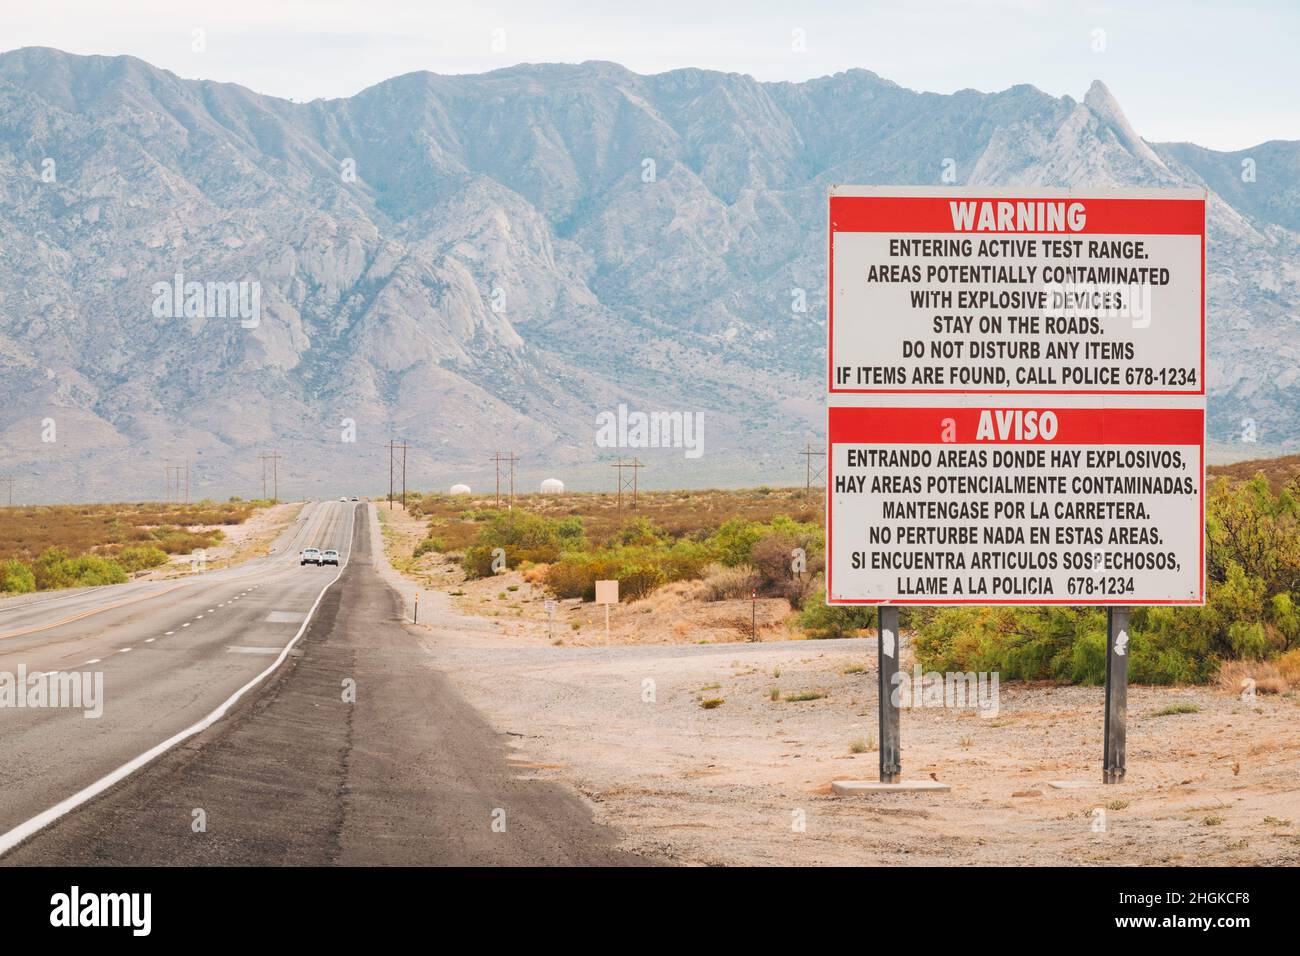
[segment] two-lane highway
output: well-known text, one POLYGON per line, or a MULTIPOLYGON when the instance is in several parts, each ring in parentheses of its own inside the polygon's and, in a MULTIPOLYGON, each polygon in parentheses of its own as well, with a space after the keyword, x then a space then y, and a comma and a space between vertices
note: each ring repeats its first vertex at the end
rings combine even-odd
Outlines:
POLYGON ((153 581, 53 595, 0 608, 0 671, 11 675, 78 672, 103 673, 102 715, 93 718, 72 707, 0 707, 0 835, 0 853, 25 834, 13 831, 202 720, 274 663, 297 634, 322 592, 341 572, 332 566, 299 566, 299 551, 308 547, 335 548, 346 563, 357 511, 365 505, 329 502, 307 504, 296 522, 279 537, 273 553, 233 568, 196 573, 176 581, 153 581))
MULTIPOLYGON (((199 589, 153 594, 143 600, 26 635, 26 656, 56 666, 96 658, 107 676, 104 716, 90 721, 77 712, 0 712, 0 761, 5 796, 0 818, 0 864, 11 866, 59 864, 258 865, 566 864, 646 862, 615 849, 617 834, 593 821, 590 808, 572 788, 510 763, 505 734, 490 725, 462 698, 440 667, 437 647, 403 620, 400 598, 375 569, 375 553, 381 546, 373 505, 314 507, 277 557, 209 578, 199 589), (336 547, 348 557, 335 582, 333 569, 298 568, 298 549, 305 546, 336 547)), ((0 640, 0 669, 18 663, 0 640)))

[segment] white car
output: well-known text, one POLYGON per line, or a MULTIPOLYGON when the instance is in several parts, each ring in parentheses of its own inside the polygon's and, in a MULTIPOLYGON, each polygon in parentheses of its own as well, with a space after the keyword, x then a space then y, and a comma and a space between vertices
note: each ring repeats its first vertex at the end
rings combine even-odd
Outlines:
POLYGON ((323 566, 327 564, 337 566, 339 565, 339 554, 337 550, 329 549, 320 553, 319 565, 323 566))
POLYGON ((308 564, 320 565, 322 556, 320 550, 315 548, 309 548, 300 553, 300 566, 308 564))

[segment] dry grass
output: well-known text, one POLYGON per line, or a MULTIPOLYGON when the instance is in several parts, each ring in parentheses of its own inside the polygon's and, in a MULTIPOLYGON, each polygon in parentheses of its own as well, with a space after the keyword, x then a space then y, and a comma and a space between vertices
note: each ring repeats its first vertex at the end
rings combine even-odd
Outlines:
POLYGON ((170 553, 185 553, 197 547, 208 547, 221 537, 219 531, 190 532, 187 528, 219 529, 221 525, 242 524, 254 511, 258 503, 250 502, 215 503, 204 502, 191 504, 142 503, 128 504, 58 505, 0 508, 0 561, 12 557, 29 563, 49 547, 63 547, 72 555, 91 553, 111 556, 129 545, 148 544, 170 553))
POLYGON ((1217 683, 1220 689, 1238 696, 1252 686, 1256 694, 1284 694, 1300 689, 1300 649, 1294 649, 1272 661, 1237 660, 1221 662, 1217 675, 1217 683))
POLYGON ((1300 455, 1290 455, 1276 458, 1251 460, 1228 465, 1211 466, 1206 468, 1207 477, 1226 477, 1237 480, 1249 480, 1262 473, 1275 494, 1300 474, 1300 455))
MULTIPOLYGON (((574 515, 582 517, 587 540, 594 546, 604 546, 629 519, 640 516, 673 536, 704 537, 735 516, 765 523, 782 514, 800 522, 822 523, 822 489, 815 489, 810 498, 802 489, 757 489, 743 490, 712 490, 640 492, 636 510, 631 509, 625 496, 623 510, 619 512, 617 495, 609 493, 569 493, 557 495, 532 494, 515 496, 515 507, 556 519, 574 515)), ((441 539, 447 551, 460 551, 472 544, 482 525, 494 513, 494 496, 454 496, 428 493, 407 504, 409 513, 428 518, 428 534, 441 539)))

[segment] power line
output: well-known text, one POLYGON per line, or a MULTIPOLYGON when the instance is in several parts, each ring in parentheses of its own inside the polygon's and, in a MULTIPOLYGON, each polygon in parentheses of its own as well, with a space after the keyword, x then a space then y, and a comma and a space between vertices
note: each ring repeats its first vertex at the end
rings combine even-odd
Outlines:
POLYGON ((616 463, 611 466, 617 470, 617 481, 618 509, 621 514, 624 490, 631 489, 631 509, 635 510, 637 504, 638 470, 646 466, 636 458, 626 462, 621 456, 616 463), (631 479, 624 478, 624 469, 629 469, 631 473, 631 479))
POLYGON ((388 500, 391 509, 393 504, 394 494, 394 451, 399 448, 402 452, 402 468, 401 485, 402 489, 401 498, 403 509, 405 509, 406 491, 406 455, 409 444, 404 441, 399 443, 391 439, 386 446, 389 451, 390 477, 390 484, 388 500))
POLYGON ((272 485, 273 493, 271 501, 278 502, 278 462, 281 457, 278 452, 261 452, 258 456, 262 463, 262 497, 266 500, 267 482, 267 463, 271 462, 272 476, 272 485))
POLYGON ((512 451, 504 456, 498 450, 491 459, 495 465, 496 487, 495 507, 499 510, 501 494, 501 481, 503 474, 503 466, 508 464, 509 509, 513 509, 515 463, 519 460, 512 451))
POLYGON ((810 493, 813 480, 824 475, 824 463, 813 468, 813 459, 817 457, 824 458, 826 454, 825 450, 814 450, 810 443, 806 443, 806 448, 798 454, 805 456, 806 466, 806 494, 810 493))
POLYGON ((8 482, 8 507, 13 507, 13 492, 15 477, 11 475, 0 476, 0 482, 8 482))

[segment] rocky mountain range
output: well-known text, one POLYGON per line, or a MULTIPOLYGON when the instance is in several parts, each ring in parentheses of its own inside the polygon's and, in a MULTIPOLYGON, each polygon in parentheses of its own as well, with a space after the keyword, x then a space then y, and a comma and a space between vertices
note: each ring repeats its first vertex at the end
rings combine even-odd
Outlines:
POLYGON ((960 183, 1012 185, 1203 185, 1209 188, 1210 432, 1220 459, 1300 449, 1300 359, 1295 332, 1300 311, 1300 142, 1270 142, 1236 154, 1142 140, 1100 81, 1079 101, 1020 85, 998 93, 918 94, 862 69, 795 84, 694 69, 643 77, 614 64, 524 65, 480 75, 406 74, 344 99, 294 103, 228 84, 183 79, 131 57, 86 57, 32 47, 0 55, 0 473, 16 476, 15 500, 123 499, 164 495, 166 462, 190 462, 192 497, 260 494, 263 452, 278 451, 281 497, 386 491, 390 438, 408 441, 407 486, 428 488, 460 481, 491 489, 495 451, 517 453, 519 490, 554 475, 577 487, 612 488, 618 450, 597 445, 597 416, 619 407, 700 415, 704 454, 690 458, 679 448, 638 450, 643 487, 802 483, 804 443, 823 435, 826 192, 830 183, 937 184, 949 159, 960 183), (256 283, 256 320, 191 313, 162 293, 177 281, 220 289, 256 283), (1242 442, 1244 419, 1253 421, 1255 442, 1242 442))

